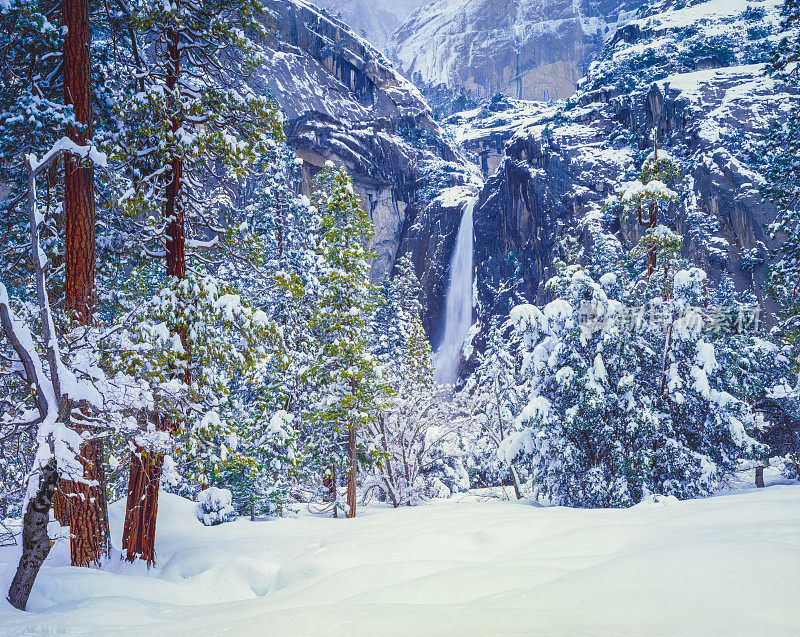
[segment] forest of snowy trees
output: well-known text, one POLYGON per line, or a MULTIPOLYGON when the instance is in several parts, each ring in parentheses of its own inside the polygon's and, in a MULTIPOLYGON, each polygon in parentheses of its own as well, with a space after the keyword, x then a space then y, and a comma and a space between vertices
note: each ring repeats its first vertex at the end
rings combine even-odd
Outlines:
MULTIPOLYGON (((798 340, 800 328, 800 105, 756 144, 765 158, 763 195, 776 203, 780 214, 770 229, 779 246, 770 263, 767 291, 778 310, 768 313, 751 292, 737 292, 728 278, 712 284, 703 265, 682 257, 683 236, 710 243, 715 221, 697 212, 680 234, 664 224, 663 213, 677 201, 692 206, 684 166, 654 139, 637 175, 607 202, 604 212, 640 229, 641 240, 627 253, 579 248, 565 235, 556 274, 546 283, 544 304, 519 297, 506 315, 486 317, 484 333, 469 332, 460 379, 454 386, 439 386, 434 377, 436 357, 423 325, 420 282, 411 259, 399 258, 385 281, 371 283, 373 224, 346 168, 328 162, 305 184, 301 163, 286 142, 279 103, 254 89, 250 77, 262 60, 259 0, 111 0, 0 0, 0 193, 2 197, 0 271, 0 520, 22 518, 22 554, 7 599, 22 610, 52 543, 47 530, 51 515, 68 530, 72 566, 96 566, 111 558, 108 503, 126 500, 121 557, 154 565, 159 488, 199 501, 199 516, 209 526, 243 515, 254 521, 305 507, 320 515, 354 517, 365 502, 403 507, 477 488, 507 486, 515 495, 573 507, 628 507, 654 494, 690 498, 710 495, 732 474, 778 464, 787 477, 798 477, 798 340)), ((786 33, 764 72, 800 88, 800 2, 787 0, 783 17, 786 33)))

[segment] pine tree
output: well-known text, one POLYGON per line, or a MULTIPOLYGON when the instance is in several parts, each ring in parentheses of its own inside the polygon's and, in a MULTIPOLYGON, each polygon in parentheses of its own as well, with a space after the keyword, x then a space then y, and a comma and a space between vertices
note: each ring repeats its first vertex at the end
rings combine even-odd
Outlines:
MULTIPOLYGON (((243 29, 257 35, 264 30, 256 20, 263 7, 252 0, 201 2, 186 0, 168 4, 143 0, 134 4, 127 20, 133 40, 150 43, 128 59, 127 85, 119 86, 116 97, 118 131, 104 137, 105 146, 120 168, 112 184, 128 227, 116 240, 121 245, 141 246, 131 255, 135 264, 146 270, 141 260, 162 254, 166 261, 166 287, 173 298, 193 305, 192 292, 208 290, 207 271, 191 281, 192 258, 197 258, 195 272, 202 272, 206 260, 193 255, 190 247, 212 247, 227 225, 217 221, 238 181, 250 175, 283 134, 274 102, 266 97, 255 96, 244 81, 260 62, 260 54, 243 29), (190 225, 199 236, 187 240, 186 233, 190 225)), ((123 545, 129 560, 141 557, 152 564, 161 456, 143 447, 133 454, 123 545)), ((202 359, 193 349, 191 309, 174 308, 169 327, 180 341, 178 356, 171 357, 171 378, 185 386, 174 407, 152 417, 158 430, 174 432, 186 418, 186 389, 198 383, 191 375, 202 359)))
MULTIPOLYGON (((0 220, 4 241, 1 264, 4 282, 11 285, 10 291, 27 281, 28 272, 20 265, 27 252, 26 207, 25 155, 43 156, 68 126, 76 123, 71 110, 64 102, 59 70, 65 37, 61 27, 60 3, 17 0, 0 6, 0 49, 4 52, 0 79, 0 179, 9 190, 3 197, 0 220)), ((48 172, 46 194, 55 196, 58 172, 55 163, 48 172)), ((43 242, 43 247, 50 256, 49 246, 43 242)))
POLYGON ((524 427, 508 444, 507 453, 532 460, 532 481, 537 492, 558 503, 575 506, 630 506, 653 492, 684 498, 711 494, 722 476, 736 467, 739 459, 755 457, 764 450, 752 437, 755 418, 749 403, 725 390, 728 385, 721 359, 727 346, 722 337, 709 330, 710 316, 697 309, 705 274, 697 268, 681 269, 671 275, 669 299, 650 288, 643 296, 633 281, 599 284, 577 266, 570 266, 548 285, 557 298, 541 309, 526 304, 512 310, 512 319, 523 354, 521 374, 526 401, 519 418, 524 427))
MULTIPOLYGON (((769 158, 765 172, 766 182, 762 190, 777 206, 778 216, 769 228, 772 237, 780 240, 781 244, 768 273, 768 289, 780 306, 781 324, 787 337, 795 343, 800 335, 800 301, 796 292, 800 287, 800 106, 795 98, 791 103, 786 117, 774 125, 767 137, 764 155, 769 158)), ((766 71, 796 90, 800 89, 800 2, 796 0, 785 0, 782 10, 784 36, 776 48, 773 60, 766 66, 766 71)))
MULTIPOLYGON (((91 162, 83 162, 78 156, 68 153, 64 157, 65 279, 65 310, 73 315, 78 324, 87 325, 93 321, 95 284, 95 243, 94 171, 91 162)), ((102 464, 101 441, 91 438, 92 427, 80 427, 78 431, 90 437, 79 452, 85 482, 62 480, 56 493, 55 516, 66 526, 70 526, 70 551, 72 566, 99 565, 107 541, 100 484, 102 464)), ((64 44, 63 77, 64 103, 71 106, 76 125, 67 129, 68 137, 78 145, 85 146, 92 136, 93 126, 92 116, 89 5, 88 0, 63 0, 62 15, 66 34, 64 44)))
POLYGON ((625 217, 629 217, 633 212, 639 226, 644 226, 646 230, 639 243, 639 250, 642 256, 646 255, 648 281, 656 269, 660 252, 672 250, 671 239, 660 227, 658 219, 660 211, 671 202, 677 201, 680 195, 671 188, 679 178, 678 166, 674 159, 662 151, 659 156, 658 142, 654 142, 654 150, 644 162, 638 180, 622 185, 620 197, 625 217))
POLYGON ((366 445, 358 442, 358 432, 375 421, 379 407, 378 400, 385 382, 380 367, 369 349, 368 317, 376 308, 378 288, 369 281, 370 260, 377 256, 366 246, 372 234, 372 224, 353 188, 352 180, 343 168, 337 169, 328 163, 315 180, 313 203, 319 213, 321 234, 317 247, 321 267, 318 276, 318 304, 311 318, 309 326, 314 338, 314 359, 308 372, 318 395, 317 404, 311 416, 312 432, 306 443, 313 448, 320 463, 320 471, 347 471, 347 517, 354 517, 356 513, 356 483, 359 460, 369 461, 372 455, 366 445))

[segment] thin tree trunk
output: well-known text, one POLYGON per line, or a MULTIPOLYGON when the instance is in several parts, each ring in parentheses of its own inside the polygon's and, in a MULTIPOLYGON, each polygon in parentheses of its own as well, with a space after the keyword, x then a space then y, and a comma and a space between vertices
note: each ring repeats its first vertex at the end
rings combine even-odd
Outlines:
MULTIPOLYGON (((649 280, 653 273, 654 273, 657 266, 657 253, 655 244, 652 244, 648 250, 647 259, 647 279, 649 280)), ((656 227, 657 223, 657 203, 651 201, 649 212, 650 215, 648 227, 651 229, 656 227)))
POLYGON ((356 515, 356 482, 357 460, 356 433, 355 428, 352 424, 349 429, 348 449, 350 462, 350 467, 348 477, 347 499, 348 507, 347 518, 354 518, 356 515))
POLYGON ((108 510, 108 506, 107 483, 105 471, 104 446, 103 439, 96 441, 99 447, 98 456, 98 484, 100 503, 101 518, 104 535, 104 543, 102 547, 107 559, 111 557, 111 543, 110 524, 108 510))
POLYGON ((23 522, 22 545, 22 556, 8 592, 8 601, 18 610, 25 610, 29 596, 39 570, 50 552, 51 544, 47 529, 53 496, 58 480, 56 460, 52 458, 42 470, 38 491, 28 503, 23 522))
MULTIPOLYGON (((647 272, 646 276, 648 281, 655 270, 657 265, 657 254, 655 244, 652 244, 648 251, 647 260, 647 272)), ((649 210, 649 222, 648 226, 651 230, 657 226, 657 220, 658 206, 657 202, 654 201, 650 203, 649 210)), ((657 137, 654 141, 654 159, 656 167, 658 166, 657 161, 658 142, 657 143, 657 137)))
POLYGON ((380 426, 384 451, 387 455, 386 465, 387 477, 387 489, 394 508, 398 508, 400 503, 395 492, 396 487, 392 467, 392 458, 389 450, 384 417, 381 413, 379 417, 380 426))
POLYGON ((764 481, 764 465, 757 465, 755 469, 755 486, 758 488, 764 488, 765 484, 764 481))
POLYGON ((327 470, 323 478, 323 490, 324 488, 323 502, 328 502, 333 503, 333 517, 338 517, 337 502, 336 473, 335 469, 332 465, 327 470))
MULTIPOLYGON (((64 157, 65 189, 64 201, 65 223, 65 308, 83 325, 91 323, 94 301, 95 265, 96 257, 94 187, 94 172, 91 162, 82 162, 79 157, 67 153, 64 157)), ((56 498, 56 516, 60 523, 70 527, 70 553, 72 566, 100 565, 105 541, 100 499, 100 491, 97 485, 99 458, 99 443, 89 440, 80 447, 79 460, 83 467, 83 479, 90 483, 63 481, 56 498)), ((64 101, 72 106, 75 119, 82 127, 68 127, 67 134, 71 140, 83 147, 92 136, 92 121, 89 5, 88 0, 62 0, 63 23, 67 31, 65 36, 63 70, 64 101)))
POLYGON ((514 466, 509 466, 510 473, 512 477, 513 484, 516 497, 518 500, 522 499, 522 495, 520 486, 519 482, 519 478, 516 470, 514 466))

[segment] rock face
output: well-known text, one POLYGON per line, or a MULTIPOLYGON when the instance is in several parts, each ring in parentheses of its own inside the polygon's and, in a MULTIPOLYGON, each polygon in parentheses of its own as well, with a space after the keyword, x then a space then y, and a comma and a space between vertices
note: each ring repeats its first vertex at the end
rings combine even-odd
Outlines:
POLYGON ((316 0, 312 3, 323 9, 351 27, 354 32, 367 39, 380 50, 384 50, 393 31, 403 23, 414 9, 426 3, 429 0, 316 0))
POLYGON ((516 100, 498 94, 477 108, 456 113, 445 119, 443 125, 453 138, 469 155, 473 162, 480 166, 484 179, 494 173, 504 158, 506 144, 518 130, 553 117, 564 105, 564 100, 543 102, 516 100))
MULTIPOLYGON (((427 239, 433 252, 441 251, 457 227, 462 201, 452 196, 441 198, 442 193, 476 193, 481 184, 479 172, 444 135, 418 90, 390 66, 383 55, 342 23, 299 0, 266 0, 264 22, 270 33, 262 43, 268 58, 255 80, 274 95, 286 115, 286 139, 304 161, 307 182, 327 160, 348 168, 376 227, 373 245, 380 255, 372 271, 376 282, 388 274, 396 259, 401 240, 405 242, 431 219, 437 219, 438 234, 427 239)), ((403 249, 414 253, 417 272, 426 287, 426 296, 435 297, 441 284, 437 277, 447 276, 435 262, 422 257, 429 253, 417 244, 403 249)), ((439 323, 435 300, 430 301, 424 322, 428 328, 439 323)))
POLYGON ((760 289, 771 244, 762 227, 774 217, 774 209, 759 196, 758 155, 750 145, 778 119, 787 100, 798 98, 760 72, 777 32, 778 0, 765 0, 755 11, 748 3, 709 0, 681 10, 666 3, 618 30, 576 94, 555 115, 524 122, 506 144, 499 168, 487 181, 475 210, 476 277, 482 316, 506 313, 516 297, 538 302, 544 298, 544 283, 553 273, 554 260, 580 252, 585 260, 613 262, 638 241, 640 230, 622 221, 615 194, 621 183, 635 178, 646 156, 651 152, 654 132, 661 146, 678 160, 688 195, 659 220, 684 235, 683 256, 706 267, 713 282, 727 272, 739 290, 751 289, 767 309, 771 308, 760 289), (691 211, 699 211, 712 228, 702 238, 689 221, 691 211))
POLYGON ((388 52, 407 76, 413 78, 418 85, 433 88, 441 84, 475 99, 485 99, 499 92, 516 99, 539 100, 565 99, 574 93, 578 81, 586 72, 589 62, 597 56, 605 39, 640 3, 634 0, 437 0, 414 12, 395 32, 388 45, 388 52))

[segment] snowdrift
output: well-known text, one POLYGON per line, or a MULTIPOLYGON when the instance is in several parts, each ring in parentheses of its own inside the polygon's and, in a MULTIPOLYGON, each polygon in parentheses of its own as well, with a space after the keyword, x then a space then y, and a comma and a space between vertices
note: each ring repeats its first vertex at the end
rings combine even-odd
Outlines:
MULTIPOLYGON (((461 498, 400 510, 369 508, 355 521, 304 516, 253 523, 243 520, 206 528, 197 519, 193 502, 162 492, 159 510, 158 567, 151 570, 114 561, 102 570, 69 568, 65 541, 56 546, 36 583, 28 613, 17 612, 4 601, 0 607, 0 635, 40 634, 120 635, 124 634, 175 635, 229 634, 234 635, 462 635, 513 634, 674 635, 745 634, 796 635, 800 629, 800 486, 779 485, 720 497, 680 502, 672 498, 654 498, 628 510, 583 510, 461 498)), ((15 549, 0 549, 3 586, 9 580, 16 557, 15 549)), ((124 507, 118 502, 111 509, 117 546, 124 507)))

